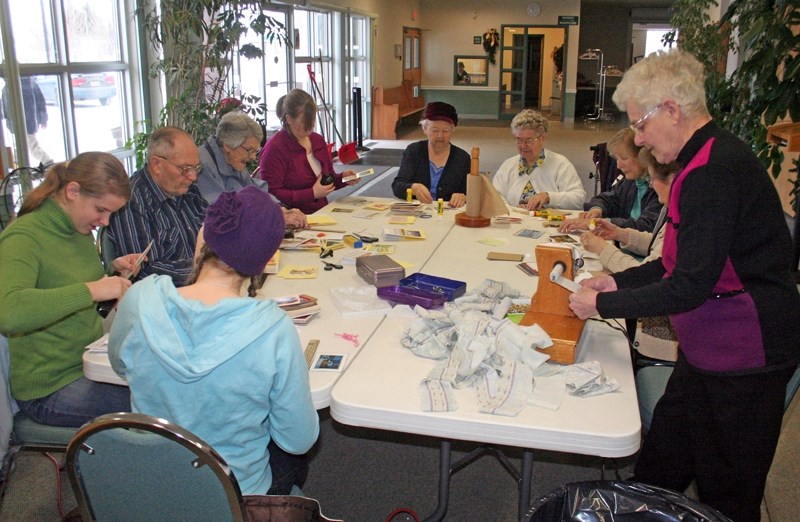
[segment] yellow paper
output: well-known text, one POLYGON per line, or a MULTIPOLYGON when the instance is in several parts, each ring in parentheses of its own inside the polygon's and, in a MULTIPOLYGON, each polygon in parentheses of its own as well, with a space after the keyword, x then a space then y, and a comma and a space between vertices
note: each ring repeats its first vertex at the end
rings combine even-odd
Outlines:
POLYGON ((317 277, 317 267, 311 266, 289 265, 281 268, 277 275, 279 277, 289 279, 313 279, 317 277))
POLYGON ((311 214, 307 216, 307 222, 309 226, 320 226, 331 225, 336 224, 336 220, 332 216, 328 214, 311 214))
POLYGON ((416 216, 391 216, 388 221, 389 224, 413 224, 416 220, 416 216))

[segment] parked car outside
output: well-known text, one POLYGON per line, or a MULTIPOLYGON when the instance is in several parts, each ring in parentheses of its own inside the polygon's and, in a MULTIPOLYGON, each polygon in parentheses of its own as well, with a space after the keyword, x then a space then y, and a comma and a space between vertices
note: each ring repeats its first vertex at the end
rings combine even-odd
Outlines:
MULTIPOLYGON (((73 97, 73 101, 99 100, 101 105, 107 105, 111 97, 116 96, 117 92, 115 82, 115 77, 113 74, 101 73, 96 74, 73 74, 71 80, 73 97)), ((57 76, 50 76, 36 76, 35 79, 41 90, 48 105, 59 105, 59 90, 57 76)))
POLYGON ((91 100, 98 99, 101 105, 108 105, 109 99, 117 94, 114 75, 105 73, 94 74, 83 75, 77 74, 73 75, 71 80, 73 97, 75 101, 91 100))

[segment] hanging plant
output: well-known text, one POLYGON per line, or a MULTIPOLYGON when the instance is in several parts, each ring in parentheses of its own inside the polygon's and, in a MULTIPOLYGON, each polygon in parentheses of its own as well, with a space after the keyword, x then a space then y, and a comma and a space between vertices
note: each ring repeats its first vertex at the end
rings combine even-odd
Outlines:
POLYGON ((497 48, 499 45, 499 35, 495 29, 491 28, 489 31, 483 34, 483 47, 488 56, 490 63, 495 64, 496 62, 495 56, 497 48))

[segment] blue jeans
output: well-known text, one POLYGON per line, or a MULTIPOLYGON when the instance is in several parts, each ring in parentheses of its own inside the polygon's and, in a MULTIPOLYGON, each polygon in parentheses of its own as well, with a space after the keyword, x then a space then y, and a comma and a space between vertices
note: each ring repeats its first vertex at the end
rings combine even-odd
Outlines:
POLYGON ((130 392, 128 387, 92 381, 82 377, 49 395, 41 398, 26 401, 17 400, 20 410, 33 419, 40 423, 53 426, 70 427, 79 427, 98 416, 103 414, 124 411, 131 412, 130 397, 130 392))

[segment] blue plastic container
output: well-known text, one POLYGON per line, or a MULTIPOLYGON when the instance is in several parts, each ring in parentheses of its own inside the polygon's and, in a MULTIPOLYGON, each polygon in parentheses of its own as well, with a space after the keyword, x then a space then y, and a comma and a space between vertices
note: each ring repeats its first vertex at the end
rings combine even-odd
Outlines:
POLYGON ((455 298, 462 296, 466 293, 466 284, 465 282, 424 274, 419 272, 399 280, 399 286, 403 287, 416 289, 445 296, 446 301, 451 301, 455 298))
POLYGON ((383 299, 406 305, 413 306, 418 305, 427 309, 439 307, 445 303, 446 297, 442 294, 435 293, 415 288, 398 285, 379 287, 376 294, 383 299))

